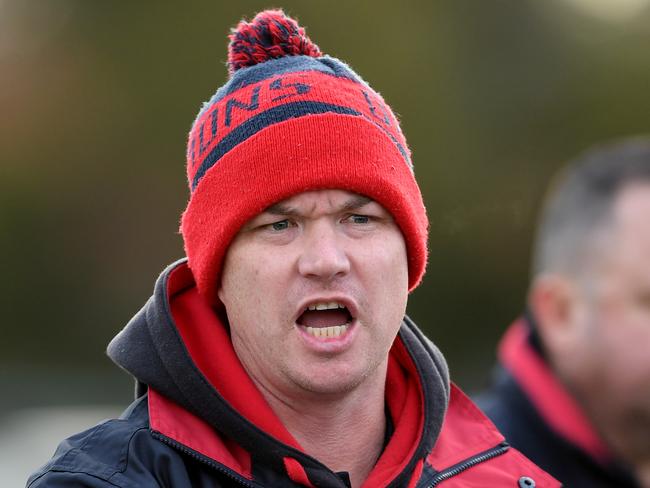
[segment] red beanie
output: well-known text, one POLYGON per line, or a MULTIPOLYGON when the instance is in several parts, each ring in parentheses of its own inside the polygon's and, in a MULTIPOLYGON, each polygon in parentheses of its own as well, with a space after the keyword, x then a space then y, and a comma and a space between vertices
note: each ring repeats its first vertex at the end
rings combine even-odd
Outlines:
POLYGON ((230 78, 201 109, 190 131, 187 154, 187 170, 191 193, 181 226, 187 256, 200 293, 213 303, 217 302, 217 289, 224 256, 231 241, 245 223, 271 205, 299 193, 320 189, 342 189, 364 195, 378 202, 391 213, 402 232, 407 246, 410 291, 419 284, 426 266, 428 222, 420 191, 414 177, 409 150, 396 118, 384 100, 344 63, 321 53, 294 20, 277 10, 260 12, 251 23, 242 21, 230 35, 229 56, 230 78))

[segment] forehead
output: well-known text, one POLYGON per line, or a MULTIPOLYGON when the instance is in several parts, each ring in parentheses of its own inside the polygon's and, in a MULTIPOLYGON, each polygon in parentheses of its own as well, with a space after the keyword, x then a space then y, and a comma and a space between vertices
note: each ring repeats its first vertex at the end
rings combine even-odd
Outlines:
POLYGON ((616 227, 616 231, 619 235, 621 240, 620 245, 624 245, 636 244, 647 252, 650 251, 650 184, 642 183, 630 185, 623 189, 616 202, 614 208, 614 220, 616 227))
POLYGON ((622 268, 633 274, 650 274, 650 184, 632 184, 625 187, 615 201, 612 214, 611 238, 610 245, 608 249, 609 259, 605 259, 610 265, 622 268))
POLYGON ((357 209, 374 202, 371 198, 352 192, 346 190, 332 189, 326 189, 303 192, 271 205, 261 213, 283 214, 302 213, 312 213, 318 211, 336 211, 357 209))

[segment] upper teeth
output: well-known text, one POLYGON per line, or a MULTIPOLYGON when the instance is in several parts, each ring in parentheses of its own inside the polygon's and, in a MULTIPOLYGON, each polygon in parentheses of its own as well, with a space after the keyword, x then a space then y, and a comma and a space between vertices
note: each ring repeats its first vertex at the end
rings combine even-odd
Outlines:
POLYGON ((323 302, 321 303, 315 303, 311 305, 310 305, 306 308, 311 311, 316 310, 342 309, 346 307, 345 306, 336 302, 323 302))

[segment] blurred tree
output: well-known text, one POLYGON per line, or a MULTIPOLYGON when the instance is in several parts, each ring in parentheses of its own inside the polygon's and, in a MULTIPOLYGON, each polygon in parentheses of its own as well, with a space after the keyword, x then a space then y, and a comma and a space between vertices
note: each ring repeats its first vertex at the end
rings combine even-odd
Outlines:
MULTIPOLYGON (((187 198, 184 165, 186 134, 200 106, 225 79, 226 33, 239 19, 267 6, 258 0, 227 4, 204 1, 110 3, 93 1, 26 2, 5 0, 0 5, 0 169, 0 250, 3 256, 1 289, 4 339, 0 342, 0 382, 15 393, 5 405, 83 400, 129 399, 128 382, 103 356, 104 346, 148 297, 154 278, 164 265, 183 254, 177 223, 187 198)), ((557 0, 502 0, 491 2, 460 0, 417 1, 301 2, 289 0, 282 7, 299 18, 324 51, 346 60, 378 89, 401 116, 431 218, 430 263, 426 282, 413 294, 409 311, 446 353, 456 380, 470 389, 482 381, 500 331, 522 308, 527 276, 529 247, 538 202, 550 174, 568 157, 591 142, 619 135, 647 131, 649 65, 643 48, 650 39, 647 11, 622 23, 607 23, 587 16, 557 0)))

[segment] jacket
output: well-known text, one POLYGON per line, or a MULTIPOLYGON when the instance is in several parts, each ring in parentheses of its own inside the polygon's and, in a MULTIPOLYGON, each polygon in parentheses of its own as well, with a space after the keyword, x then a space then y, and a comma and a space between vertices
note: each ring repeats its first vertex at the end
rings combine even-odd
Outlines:
MULTIPOLYGON (((184 259, 170 266, 158 279, 153 296, 110 344, 107 352, 114 361, 137 379, 137 399, 119 419, 109 420, 62 442, 50 461, 28 479, 28 488, 75 486, 82 487, 285 487, 344 488, 350 484, 346 473, 335 473, 305 452, 277 418, 241 365, 232 347, 221 311, 211 308, 199 294, 184 259)), ((441 354, 406 317, 390 352, 386 386, 386 411, 390 434, 383 452, 363 486, 420 488, 440 485, 444 487, 554 487, 560 484, 508 445, 494 426, 460 390, 449 383, 446 364, 441 354)))
POLYGON ((630 473, 612 454, 591 424, 578 404, 555 376, 546 361, 536 333, 531 314, 517 320, 505 334, 499 346, 499 365, 496 369, 494 383, 488 391, 477 397, 477 402, 505 436, 508 442, 568 487, 602 488, 606 487, 635 488, 639 486, 630 473))

